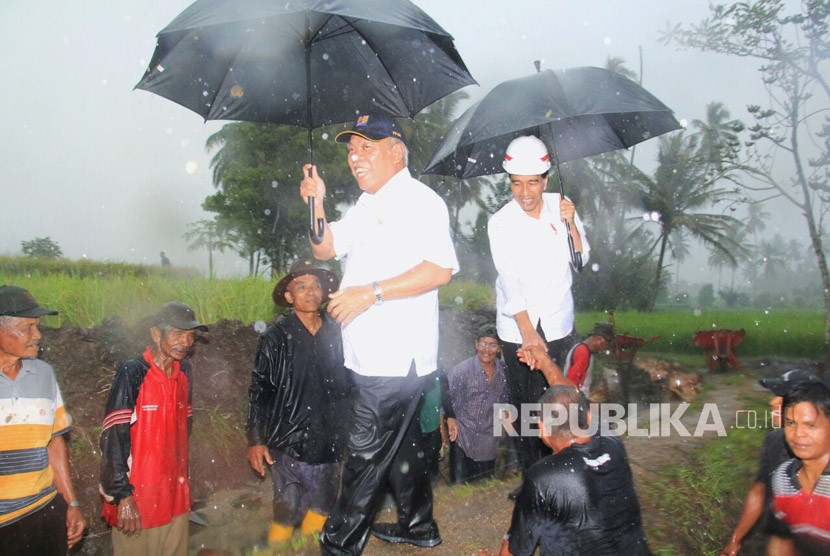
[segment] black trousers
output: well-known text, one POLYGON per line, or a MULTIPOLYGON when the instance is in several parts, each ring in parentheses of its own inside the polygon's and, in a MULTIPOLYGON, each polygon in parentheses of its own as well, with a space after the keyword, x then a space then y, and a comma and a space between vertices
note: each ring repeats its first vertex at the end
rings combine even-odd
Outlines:
POLYGON ((417 412, 418 406, 425 384, 425 377, 417 377, 413 368, 406 378, 367 377, 354 374, 355 387, 349 415, 349 434, 343 471, 341 492, 329 516, 320 540, 323 555, 359 555, 364 548, 370 528, 388 485, 396 500, 399 524, 406 531, 422 526, 433 526, 431 486, 417 412))
POLYGON ((61 494, 57 494, 51 501, 42 508, 27 516, 13 523, 0 528, 0 555, 31 556, 62 556, 68 553, 66 522, 67 505, 61 494))
MULTIPOLYGON (((522 345, 504 341, 500 341, 502 351, 506 365, 505 376, 507 383, 511 402, 520 414, 514 427, 520 436, 515 437, 515 443, 521 468, 524 471, 550 452, 537 436, 521 436, 521 429, 523 421, 521 414, 521 405, 527 403, 537 403, 548 388, 547 383, 542 373, 538 371, 533 371, 518 359, 517 351, 522 345)), ((567 353, 577 340, 572 330, 568 336, 547 343, 548 353, 561 368, 564 363, 567 353)), ((543 339, 547 340, 539 325, 537 331, 543 339)), ((533 430, 538 429, 534 424, 533 430)))
POLYGON ((461 447, 455 442, 450 443, 450 477, 452 483, 466 483, 494 477, 496 460, 484 461, 477 461, 469 458, 461 447))

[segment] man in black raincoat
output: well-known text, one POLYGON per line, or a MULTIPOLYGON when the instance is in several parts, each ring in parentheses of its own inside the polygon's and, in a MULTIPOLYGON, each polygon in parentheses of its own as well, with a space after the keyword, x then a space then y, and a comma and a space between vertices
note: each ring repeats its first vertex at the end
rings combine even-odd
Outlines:
POLYGON ((338 492, 343 438, 342 415, 350 384, 343 361, 340 327, 320 307, 331 292, 337 289, 337 280, 332 273, 307 261, 298 261, 274 289, 273 297, 275 304, 293 309, 278 317, 262 336, 258 345, 249 393, 250 404, 247 429, 249 463, 260 475, 265 476, 264 462, 271 467, 274 490, 273 517, 268 536, 269 543, 288 541, 298 525, 303 534, 320 533, 338 492))
POLYGON ((500 556, 530 556, 540 544, 542 555, 616 555, 643 556, 650 555, 642 525, 640 509, 624 447, 619 438, 585 435, 590 421, 587 399, 574 386, 558 385, 550 388, 540 400, 543 405, 540 438, 555 453, 537 462, 525 473, 524 481, 516 501, 509 531, 502 546, 500 556))

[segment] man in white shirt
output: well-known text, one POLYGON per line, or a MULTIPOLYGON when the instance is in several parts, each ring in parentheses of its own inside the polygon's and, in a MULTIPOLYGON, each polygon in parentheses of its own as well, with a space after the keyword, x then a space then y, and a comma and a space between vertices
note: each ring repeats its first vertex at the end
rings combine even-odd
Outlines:
MULTIPOLYGON (((407 154, 403 133, 393 118, 380 115, 362 115, 349 131, 338 134, 335 140, 348 143, 348 164, 363 194, 339 221, 325 224, 322 242, 310 244, 316 258, 326 260, 334 257, 345 260, 343 277, 339 290, 331 295, 327 310, 342 326, 345 366, 354 372, 355 394, 348 418, 349 437, 340 495, 329 517, 320 540, 323 554, 360 554, 388 482, 398 505, 398 524, 375 524, 371 532, 382 540, 432 547, 442 542, 432 514, 432 491, 424 457, 418 457, 422 442, 416 413, 427 375, 437 369, 438 333, 438 288, 448 282, 459 267, 451 239, 446 205, 434 191, 411 177, 406 166, 407 154)), ((314 165, 305 165, 300 191, 303 198, 314 196, 316 213, 325 219, 323 200, 326 188, 314 165)))
MULTIPOLYGON (((548 184, 548 173, 551 168, 550 156, 543 142, 534 136, 523 136, 512 141, 506 150, 503 168, 509 175, 513 199, 491 217, 488 227, 491 252, 498 275, 496 282, 497 306, 497 328, 507 368, 506 375, 512 403, 518 407, 524 403, 536 403, 548 387, 544 376, 518 360, 517 349, 538 346, 545 349, 559 366, 563 365, 565 355, 575 341, 573 334, 574 305, 571 290, 572 276, 567 226, 571 232, 575 250, 587 263, 590 248, 581 222, 571 201, 556 194, 544 193, 548 184)), ((519 457, 524 471, 543 456, 544 447, 536 437, 517 437, 519 457)))

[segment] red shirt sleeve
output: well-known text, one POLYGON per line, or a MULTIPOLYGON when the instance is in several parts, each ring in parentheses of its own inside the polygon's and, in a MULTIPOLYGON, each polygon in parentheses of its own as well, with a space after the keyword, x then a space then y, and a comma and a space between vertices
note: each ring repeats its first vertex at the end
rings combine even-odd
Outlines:
POLYGON ((576 387, 581 389, 586 379, 588 367, 590 360, 590 353, 586 345, 583 344, 578 346, 574 351, 570 367, 566 371, 565 375, 567 379, 571 381, 576 387))

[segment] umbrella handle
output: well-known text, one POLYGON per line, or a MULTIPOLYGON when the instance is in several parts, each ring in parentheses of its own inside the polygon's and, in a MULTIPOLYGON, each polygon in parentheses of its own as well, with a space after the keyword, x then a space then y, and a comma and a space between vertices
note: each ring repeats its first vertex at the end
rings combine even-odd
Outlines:
POLYGON ((565 225, 568 236, 568 244, 570 253, 571 261, 572 268, 577 272, 581 272, 583 268, 583 264, 581 254, 582 253, 576 252, 574 242, 572 235, 570 225, 566 220, 565 225))
POLYGON ((309 236, 312 242, 316 245, 321 244, 323 240, 325 225, 323 218, 316 218, 314 203, 314 197, 312 196, 307 197, 309 209, 309 236), (315 219, 317 227, 315 227, 315 219))

